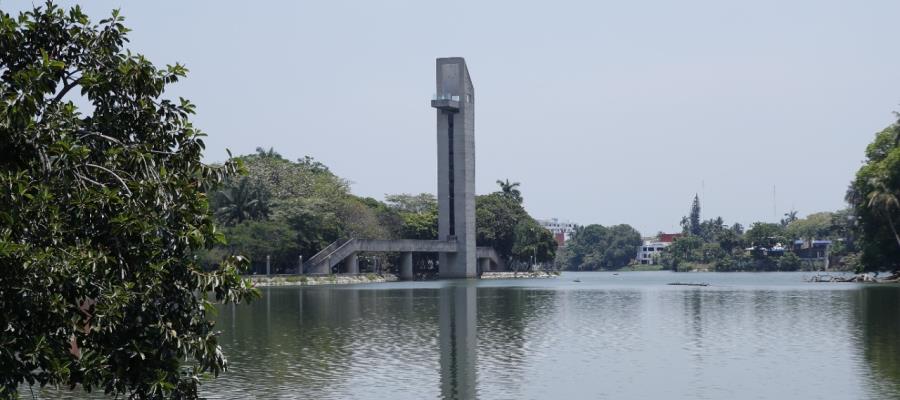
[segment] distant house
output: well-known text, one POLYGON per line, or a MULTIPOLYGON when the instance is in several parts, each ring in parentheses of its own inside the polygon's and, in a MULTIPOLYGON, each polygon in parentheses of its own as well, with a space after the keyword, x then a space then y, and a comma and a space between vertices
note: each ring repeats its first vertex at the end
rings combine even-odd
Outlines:
POLYGON ((827 258, 832 244, 832 240, 813 240, 809 241, 799 240, 794 241, 792 249, 795 254, 802 259, 817 260, 821 260, 827 258))
POLYGON ((574 233, 576 224, 569 221, 561 220, 554 218, 548 219, 539 219, 537 220, 540 225, 552 233, 559 247, 564 247, 567 241, 571 239, 572 234, 574 233))
POLYGON ((766 256, 770 256, 779 257, 783 255, 786 249, 781 243, 776 243, 775 245, 770 247, 760 246, 750 246, 745 249, 745 254, 748 255, 757 254, 766 256))
POLYGON ((648 238, 644 238, 642 246, 638 248, 636 259, 640 264, 647 265, 651 265, 658 262, 658 257, 664 249, 670 245, 683 234, 677 233, 671 234, 661 233, 656 237, 648 238))

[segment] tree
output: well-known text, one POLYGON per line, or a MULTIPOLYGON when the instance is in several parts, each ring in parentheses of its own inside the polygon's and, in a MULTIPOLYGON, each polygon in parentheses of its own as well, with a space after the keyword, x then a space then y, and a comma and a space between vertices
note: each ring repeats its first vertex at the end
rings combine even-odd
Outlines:
POLYGON ((788 239, 798 239, 808 242, 817 239, 825 239, 831 237, 833 228, 833 213, 829 212, 812 213, 804 218, 796 218, 785 227, 785 234, 788 239))
POLYGON ((437 210, 430 210, 419 213, 405 213, 401 214, 403 221, 401 237, 408 239, 435 240, 438 238, 438 217, 437 210))
POLYGON ((887 221, 887 226, 891 231, 899 247, 900 245, 900 235, 898 235, 893 215, 900 209, 900 202, 898 198, 897 190, 893 188, 889 188, 885 181, 884 177, 871 178, 871 185, 873 189, 867 194, 867 207, 877 214, 885 217, 887 221))
POLYGON ((515 226, 524 218, 530 218, 518 202, 513 198, 501 192, 495 192, 490 194, 476 197, 476 242, 478 246, 486 246, 493 247, 504 259, 511 259, 513 255, 513 247, 515 243, 515 226))
POLYGON ((437 199, 432 193, 421 193, 417 195, 405 194, 385 195, 385 202, 391 207, 396 209, 401 212, 414 213, 428 212, 433 210, 437 211, 437 199))
POLYGON ((550 231, 544 228, 532 219, 523 219, 514 227, 514 241, 512 251, 513 258, 522 261, 544 262, 553 261, 557 247, 557 243, 550 231))
POLYGON ((218 219, 226 225, 235 225, 247 220, 262 220, 267 219, 270 213, 268 193, 264 187, 252 181, 244 175, 235 183, 226 184, 224 188, 214 193, 212 197, 212 206, 218 219))
POLYGON ((846 197, 855 214, 858 232, 857 245, 861 252, 859 260, 867 270, 890 269, 900 269, 900 237, 897 225, 900 221, 900 205, 897 200, 900 196, 900 147, 897 142, 900 138, 900 120, 877 134, 874 141, 866 148, 866 162, 858 171, 854 180, 851 184, 846 197))
POLYGON ((750 245, 759 248, 770 248, 780 243, 784 244, 787 240, 784 234, 784 230, 779 223, 773 223, 755 222, 745 234, 746 238, 750 245))
POLYGON ((502 192, 495 192, 490 194, 476 197, 476 242, 478 246, 486 246, 493 247, 501 257, 507 260, 527 261, 536 254, 539 262, 549 261, 554 259, 556 251, 556 245, 551 233, 536 222, 524 209, 521 204, 521 200, 502 192))
POLYGON ((256 155, 262 158, 283 159, 279 153, 275 151, 273 147, 271 147, 267 150, 262 147, 256 147, 256 155))
POLYGON ((612 226, 607 228, 601 225, 593 224, 582 227, 577 227, 566 249, 567 260, 565 262, 567 269, 582 270, 617 269, 628 265, 636 256, 636 250, 641 246, 642 242, 640 233, 630 226, 625 224, 612 226))
POLYGON ((500 188, 503 195, 513 199, 519 203, 523 201, 520 190, 517 188, 521 185, 519 182, 511 182, 507 179, 505 180, 498 180, 496 181, 500 188))
POLYGON ((683 217, 681 223, 684 233, 697 236, 702 234, 700 207, 699 197, 696 193, 693 200, 689 217, 683 217))
POLYGON ((797 255, 790 251, 784 253, 785 254, 778 258, 777 265, 779 270, 786 271, 793 271, 798 269, 801 265, 801 259, 797 255))
POLYGON ((256 290, 237 273, 247 263, 240 257, 227 257, 213 271, 202 270, 194 253, 224 239, 210 216, 206 191, 240 168, 233 160, 217 168, 202 164, 203 134, 189 123, 195 106, 185 99, 174 102, 161 97, 167 85, 185 76, 187 70, 177 63, 160 70, 144 57, 125 50, 127 28, 118 12, 94 25, 77 6, 67 11, 49 3, 14 17, 0 11, 0 177, 0 318, 0 397, 15 397, 19 384, 58 385, 138 398, 196 398, 201 374, 219 374, 227 365, 208 314, 216 302, 239 302, 255 297, 256 290))
POLYGON ((705 245, 702 239, 696 236, 685 236, 677 240, 665 249, 664 255, 663 259, 667 261, 664 266, 677 271, 682 263, 687 262, 701 262, 702 256, 701 248, 705 245))
POLYGON ((248 220, 235 226, 226 228, 223 231, 229 240, 226 246, 230 254, 239 254, 247 256, 255 272, 264 271, 267 256, 269 257, 273 268, 272 272, 283 270, 292 269, 297 265, 300 252, 296 231, 284 221, 252 221, 248 220))
POLYGON ((782 227, 786 227, 798 219, 798 211, 794 210, 789 211, 789 212, 784 214, 785 218, 781 219, 780 223, 782 227))

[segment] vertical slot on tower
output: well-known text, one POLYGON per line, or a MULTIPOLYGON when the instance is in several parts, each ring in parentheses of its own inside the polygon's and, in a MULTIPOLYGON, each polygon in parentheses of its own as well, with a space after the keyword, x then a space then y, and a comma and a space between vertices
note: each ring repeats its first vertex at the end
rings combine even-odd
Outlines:
POLYGON ((454 165, 454 122, 453 113, 447 111, 448 123, 448 134, 449 164, 449 211, 448 215, 449 219, 449 235, 455 235, 455 204, 454 165))

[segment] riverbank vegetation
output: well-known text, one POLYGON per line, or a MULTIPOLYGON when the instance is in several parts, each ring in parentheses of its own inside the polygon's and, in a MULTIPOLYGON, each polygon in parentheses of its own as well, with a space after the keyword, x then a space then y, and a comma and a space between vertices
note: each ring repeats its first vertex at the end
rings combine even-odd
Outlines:
MULTIPOLYGON (((333 174, 328 167, 310 157, 293 161, 283 158, 276 150, 259 148, 256 153, 237 157, 246 171, 246 175, 226 179, 223 186, 209 194, 211 209, 227 240, 227 244, 220 245, 199 254, 204 263, 211 265, 225 255, 242 254, 248 257, 255 272, 264 272, 267 256, 273 273, 295 273, 301 257, 307 259, 332 242, 342 238, 381 239, 412 239, 433 240, 438 238, 438 209, 436 196, 427 193, 386 195, 383 201, 351 194, 349 182, 333 174)), ((511 265, 526 264, 536 257, 536 262, 545 262, 555 259, 556 244, 549 231, 541 227, 522 207, 523 198, 518 184, 507 181, 498 181, 499 191, 476 197, 476 241, 478 246, 491 246, 511 265)), ((387 254, 360 258, 364 269, 372 262, 379 262, 380 270, 390 271, 396 268, 396 255, 387 254)), ((437 258, 433 255, 420 255, 416 257, 417 270, 434 270, 437 258)))
POLYGON ((720 217, 702 220, 700 198, 695 195, 688 214, 681 219, 682 230, 677 238, 654 256, 650 264, 640 264, 636 257, 643 242, 639 233, 626 224, 607 228, 599 225, 577 227, 567 246, 559 252, 556 263, 560 268, 572 270, 616 270, 627 266, 635 270, 660 268, 676 271, 789 271, 801 270, 900 271, 900 114, 896 114, 899 120, 876 134, 873 142, 866 148, 864 165, 859 169, 846 194, 847 209, 813 213, 801 218, 794 209, 777 222, 754 222, 746 229, 739 223, 728 224, 720 217))
POLYGON ((558 262, 561 268, 569 270, 606 270, 619 269, 633 263, 636 251, 642 244, 641 234, 630 225, 624 224, 607 227, 601 225, 593 224, 585 226, 578 226, 564 249, 560 251, 558 262))
POLYGON ((862 268, 868 270, 896 270, 900 269, 900 215, 900 114, 896 114, 899 120, 877 134, 874 140, 865 151, 865 163, 858 171, 848 191, 846 198, 856 218, 859 247, 859 263, 862 268))

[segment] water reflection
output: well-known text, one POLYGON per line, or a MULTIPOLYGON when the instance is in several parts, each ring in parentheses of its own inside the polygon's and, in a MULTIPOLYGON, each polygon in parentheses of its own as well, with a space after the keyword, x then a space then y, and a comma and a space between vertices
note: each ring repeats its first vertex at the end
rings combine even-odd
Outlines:
POLYGON ((881 286, 859 291, 857 296, 858 308, 856 326, 860 331, 858 338, 865 363, 872 373, 867 380, 867 386, 874 398, 900 398, 900 290, 892 286, 881 286))
POLYGON ((441 394, 444 399, 472 399, 476 397, 477 331, 476 319, 477 315, 477 306, 476 287, 469 282, 460 282, 441 289, 439 315, 440 333, 439 331, 441 378, 441 394))

